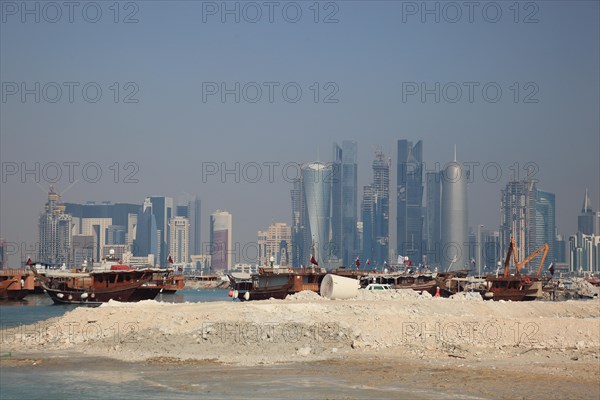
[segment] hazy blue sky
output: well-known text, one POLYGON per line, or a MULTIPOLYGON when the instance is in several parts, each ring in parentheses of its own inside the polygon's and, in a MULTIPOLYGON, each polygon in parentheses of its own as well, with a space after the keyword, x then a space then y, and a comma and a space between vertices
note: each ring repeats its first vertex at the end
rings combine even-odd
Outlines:
MULTIPOLYGON (((185 192, 198 194, 202 201, 204 242, 207 238, 209 212, 225 208, 234 214, 234 241, 249 242, 272 221, 290 222, 290 185, 283 177, 282 166, 274 166, 274 183, 268 180, 266 165, 258 182, 235 182, 235 177, 202 176, 203 166, 277 162, 330 161, 333 141, 356 140, 359 146, 359 187, 370 183, 373 152, 378 145, 388 154, 397 139, 423 140, 427 170, 451 160, 453 143, 458 147, 458 160, 479 163, 469 189, 470 227, 498 228, 500 194, 517 162, 522 176, 525 163, 535 163, 539 189, 556 193, 558 231, 566 235, 574 233, 586 186, 590 189, 594 209, 600 209, 599 36, 600 7, 598 1, 548 1, 526 2, 478 2, 471 17, 463 2, 441 2, 439 23, 432 14, 421 14, 423 2, 379 1, 293 2, 275 2, 271 21, 265 2, 239 2, 240 22, 232 15, 220 15, 225 6, 233 10, 237 2, 163 1, 120 2, 117 17, 113 2, 79 2, 70 18, 68 7, 39 3, 40 22, 34 14, 23 14, 22 2, 2 2, 0 72, 2 84, 0 156, 4 165, 0 197, 1 237, 10 242, 36 243, 37 219, 47 197, 30 176, 9 175, 15 165, 32 169, 40 162, 40 185, 46 189, 54 176, 53 162, 62 165, 62 178, 55 184, 60 192, 69 186, 68 162, 74 162, 75 179, 82 177, 82 164, 97 162, 103 176, 94 184, 94 167, 62 197, 65 202, 84 202, 88 200, 141 203, 146 195, 166 195, 181 198, 185 192), (249 85, 237 104, 232 94, 224 98, 203 92, 224 81, 229 88, 255 81, 263 89, 261 98, 254 104, 255 86, 249 85), (410 82, 442 87, 439 104, 431 93, 422 101, 420 93, 409 96, 410 82), (503 174, 496 183, 482 178, 484 164, 499 163, 503 174), (32 93, 22 96, 22 82, 30 90, 39 81, 39 104, 32 93), (495 97, 496 84, 503 90, 496 103, 485 99, 481 89, 487 84, 489 98, 495 97), (126 173, 134 171, 138 183, 123 183, 126 173), (272 103, 265 82, 277 82, 272 103), (473 103, 464 82, 475 82, 473 103), (255 18, 257 4, 263 13, 256 23, 245 21, 255 18), (302 90, 302 98, 293 104, 296 86, 302 90), (452 104, 458 86, 462 87, 462 97, 452 104), (98 101, 92 102, 97 86, 103 91, 98 101), (119 163, 118 183, 114 183, 115 162, 119 163), (298 22, 292 24, 297 9, 303 12, 298 22), (287 101, 281 90, 287 82, 289 91, 287 101), (99 9, 103 12, 97 23, 91 23, 99 9), (56 86, 62 87, 62 97, 57 100, 56 86), (69 102, 69 85, 75 89, 69 102), (81 93, 87 83, 87 98, 81 93)), ((247 176, 254 177, 254 169, 247 167, 247 176)))

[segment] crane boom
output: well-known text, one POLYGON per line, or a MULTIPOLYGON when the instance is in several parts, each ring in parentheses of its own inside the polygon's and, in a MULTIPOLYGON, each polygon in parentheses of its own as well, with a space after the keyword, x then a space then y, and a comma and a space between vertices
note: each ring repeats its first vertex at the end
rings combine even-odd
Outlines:
POLYGON ((515 246, 514 239, 511 235, 510 239, 510 243, 505 260, 504 265, 504 276, 508 276, 510 275, 509 270, 509 266, 511 254, 512 254, 515 265, 518 265, 516 251, 515 246))
POLYGON ((541 247, 536 250, 530 255, 520 263, 516 263, 516 266, 517 274, 519 273, 520 269, 533 259, 541 252, 543 251, 543 253, 541 261, 537 271, 537 278, 540 275, 542 268, 544 262, 548 252, 548 244, 546 243, 541 247))

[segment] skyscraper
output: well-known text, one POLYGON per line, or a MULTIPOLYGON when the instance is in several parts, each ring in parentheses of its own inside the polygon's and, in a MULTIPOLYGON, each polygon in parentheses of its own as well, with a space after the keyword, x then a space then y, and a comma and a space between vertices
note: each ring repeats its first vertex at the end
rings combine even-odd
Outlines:
POLYGON ((374 237, 374 198, 372 188, 373 187, 369 185, 363 187, 363 197, 361 205, 362 233, 362 256, 364 262, 373 258, 375 250, 374 237))
POLYGON ((152 211, 156 220, 156 224, 160 237, 159 243, 160 247, 160 258, 156 259, 158 264, 163 267, 167 265, 167 260, 169 247, 170 233, 169 221, 174 215, 173 198, 161 196, 151 196, 150 200, 152 204, 152 211))
POLYGON ((226 211, 217 210, 210 215, 210 252, 213 269, 222 271, 231 269, 233 265, 233 258, 232 223, 232 215, 226 211))
POLYGON ((506 254, 510 244, 511 235, 515 241, 518 260, 523 260, 538 248, 536 222, 537 224, 536 213, 537 208, 536 206, 538 197, 536 183, 531 180, 525 180, 521 181, 510 181, 502 191, 501 202, 501 221, 500 230, 501 254, 506 254))
POLYGON ((592 202, 587 189, 586 189, 584 197, 582 209, 580 214, 578 217, 578 231, 586 235, 600 235, 600 212, 594 212, 592 208, 592 202))
POLYGON ((448 164, 442 173, 441 230, 441 262, 443 270, 452 269, 462 269, 468 266, 469 261, 468 238, 467 199, 467 170, 458 163, 455 156, 454 161, 448 164))
POLYGON ((587 188, 586 190, 581 213, 578 217, 578 234, 569 236, 569 258, 570 270, 574 272, 579 271, 600 272, 600 212, 594 212, 591 205, 592 204, 587 188))
POLYGON ((333 143, 333 150, 332 175, 331 190, 331 241, 332 251, 336 257, 342 257, 343 247, 342 208, 342 199, 343 195, 342 186, 342 162, 343 152, 341 147, 337 143, 333 143))
POLYGON ((357 247, 357 237, 356 224, 358 219, 357 200, 358 193, 357 178, 357 143, 354 141, 343 141, 341 147, 334 142, 334 159, 332 167, 332 217, 331 221, 332 231, 332 240, 337 256, 341 258, 344 265, 350 265, 358 254, 357 247))
POLYGON ((376 265, 381 265, 387 260, 388 256, 389 220, 389 164, 385 159, 382 151, 377 151, 372 165, 373 173, 372 193, 373 201, 373 241, 374 247, 373 260, 376 265))
POLYGON ((65 213, 65 205, 59 202, 60 197, 51 186, 48 196, 48 201, 45 206, 45 212, 39 215, 39 246, 38 261, 54 265, 58 265, 65 264, 70 267, 72 263, 71 257, 72 253, 72 219, 71 215, 65 213))
POLYGON ((423 144, 420 140, 413 146, 412 142, 400 139, 397 143, 397 191, 396 195, 397 203, 396 211, 397 215, 397 221, 396 248, 399 255, 407 256, 414 262, 421 262, 422 258, 423 222, 422 214, 423 186, 423 144))
POLYGON ((170 253, 174 264, 185 264, 189 262, 189 237, 190 227, 188 218, 178 216, 170 219, 170 253))
POLYGON ((259 265, 270 265, 270 261, 272 256, 275 264, 284 267, 289 266, 291 262, 292 232, 290 226, 284 223, 272 223, 266 231, 258 231, 259 265))
POLYGON ((441 185, 442 174, 438 172, 426 172, 426 178, 425 223, 425 233, 424 237, 425 243, 425 254, 427 257, 427 264, 433 266, 441 266, 441 260, 441 199, 442 183, 441 185))
POLYGON ((3 238, 2 240, 0 237, 0 269, 4 269, 7 268, 7 254, 6 243, 3 238))
POLYGON ((190 244, 190 254, 198 255, 202 254, 201 229, 201 200, 196 196, 188 202, 188 216, 190 223, 190 232, 189 236, 190 244))
POLYGON ((137 216, 136 236, 133 248, 133 255, 137 257, 146 257, 151 254, 154 255, 155 264, 160 265, 159 260, 161 255, 160 242, 159 244, 160 236, 157 228, 156 219, 153 213, 153 206, 150 198, 146 198, 143 204, 141 213, 137 216))
POLYGON ((320 266, 324 266, 330 257, 336 257, 331 251, 330 240, 330 220, 332 172, 332 167, 318 162, 315 162, 302 165, 302 171, 304 194, 308 216, 308 220, 311 234, 311 247, 314 247, 315 253, 314 255, 320 266))
POLYGON ((293 267, 298 267, 302 265, 307 265, 309 259, 310 241, 310 231, 308 221, 302 176, 301 174, 300 178, 294 180, 291 191, 292 209, 292 250, 291 263, 293 267))
POLYGON ((538 190, 537 194, 536 215, 536 249, 547 243, 548 245, 548 253, 546 257, 546 262, 548 263, 557 261, 555 251, 556 228, 555 215, 555 194, 538 190))

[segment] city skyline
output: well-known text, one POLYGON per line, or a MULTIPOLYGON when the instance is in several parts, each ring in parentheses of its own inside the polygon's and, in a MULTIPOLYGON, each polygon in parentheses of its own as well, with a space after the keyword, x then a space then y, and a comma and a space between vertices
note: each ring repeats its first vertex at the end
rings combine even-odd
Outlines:
MULTIPOLYGON (((37 219, 51 182, 65 202, 84 203, 89 200, 137 203, 154 194, 178 199, 192 192, 202 198, 202 215, 221 208, 245 219, 234 223, 237 240, 250 242, 269 221, 290 221, 289 189, 298 169, 282 170, 287 162, 330 161, 332 142, 356 141, 358 202, 362 200, 362 187, 371 184, 374 147, 391 156, 398 139, 425 143, 424 171, 441 171, 452 158, 452 146, 457 145, 459 160, 472 166, 473 183, 468 186, 469 221, 472 228, 498 226, 498 193, 514 175, 519 179, 532 174, 544 190, 556 194, 556 226, 565 239, 576 231, 582 193, 588 188, 595 210, 600 209, 600 125, 599 106, 600 34, 598 2, 578 1, 539 2, 536 17, 524 22, 528 12, 522 8, 516 18, 510 2, 501 2, 502 20, 490 22, 478 12, 474 21, 468 21, 466 9, 457 23, 432 16, 404 15, 403 2, 338 1, 335 15, 321 8, 316 23, 309 3, 302 2, 303 20, 293 23, 283 19, 236 22, 232 16, 203 15, 202 2, 141 2, 133 23, 115 23, 106 2, 102 20, 94 24, 80 18, 70 24, 66 8, 57 23, 10 14, 0 26, 2 99, 0 106, 0 155, 2 171, 0 197, 0 237, 11 243, 36 243, 37 219), (256 181, 256 164, 262 169, 256 181), (295 91, 303 93, 296 102, 295 91)), ((209 237, 205 217, 200 238, 209 237)))
MULTIPOLYGON (((156 234, 147 226, 156 226, 156 223, 148 222, 144 218, 151 218, 152 222, 156 220, 154 213, 152 211, 154 203, 160 205, 159 211, 163 211, 164 204, 174 205, 174 199, 169 197, 157 196, 146 197, 145 203, 141 205, 118 203, 113 203, 106 201, 99 203, 88 201, 84 204, 64 203, 60 201, 60 197, 52 188, 48 194, 49 202, 46 207, 50 214, 61 216, 65 209, 68 211, 67 216, 69 221, 73 220, 73 226, 78 228, 72 233, 79 236, 73 236, 72 240, 74 247, 77 247, 76 241, 84 241, 89 237, 91 237, 95 247, 92 258, 97 260, 101 257, 106 255, 107 248, 114 244, 118 248, 126 243, 130 244, 134 241, 127 235, 131 230, 131 226, 138 224, 138 235, 149 228, 149 238, 157 238, 154 242, 157 249, 154 255, 158 264, 161 264, 160 259, 165 257, 165 263, 167 256, 182 250, 176 250, 172 243, 164 243, 170 247, 165 255, 159 248, 158 244, 162 235, 156 227, 156 234), (150 210, 151 215, 144 217, 144 212, 150 210), (108 214, 117 216, 111 219, 106 217, 108 214), (58 212, 51 211, 55 208, 60 209, 58 212), (111 209, 115 209, 113 213, 107 210, 111 209)), ((554 235, 550 232, 555 232, 555 197, 553 193, 549 193, 538 189, 535 182, 528 183, 524 179, 525 186, 533 185, 533 194, 529 196, 531 205, 526 213, 530 221, 526 224, 532 224, 532 228, 524 242, 519 236, 519 229, 511 228, 509 232, 513 231, 518 244, 523 241, 523 245, 519 245, 520 254, 518 259, 523 259, 527 254, 531 253, 535 246, 539 247, 543 240, 550 244, 549 260, 554 260, 554 240, 547 240, 554 235)), ((314 163, 306 164, 302 166, 305 176, 317 183, 327 183, 325 186, 329 191, 334 190, 336 180, 331 178, 335 176, 335 169, 331 169, 332 165, 335 165, 336 161, 329 163, 314 163), (331 176, 326 174, 327 171, 332 171, 331 176)), ((188 248, 193 245, 189 238, 190 221, 188 217, 188 210, 193 201, 189 201, 186 205, 178 205, 175 212, 168 221, 169 227, 178 219, 185 217, 186 242, 183 259, 179 254, 176 263, 189 262, 189 257, 193 254, 188 248)), ((381 189, 374 190, 381 193, 384 187, 394 190, 393 185, 387 177, 387 172, 384 176, 379 170, 383 171, 379 165, 387 165, 391 160, 384 162, 384 155, 380 150, 376 150, 373 155, 374 160, 372 166, 374 173, 374 182, 380 181, 374 186, 379 186, 383 185, 381 189)), ((428 192, 437 186, 431 186, 427 175, 433 175, 437 184, 448 183, 452 183, 456 181, 443 176, 448 173, 445 171, 438 173, 424 173, 421 178, 426 182, 424 186, 428 192)), ((422 246, 429 246, 427 221, 428 209, 428 205, 431 200, 428 198, 422 201, 423 207, 422 216, 424 219, 422 227, 424 231, 422 238, 422 246)), ((583 204, 581 211, 582 215, 590 214, 594 218, 598 218, 598 214, 592 211, 592 201, 586 188, 583 204)), ((498 224, 498 229, 501 239, 501 255, 506 247, 507 237, 502 228, 502 224, 498 224)), ((255 262, 260 261, 255 259, 248 260, 243 258, 240 254, 236 254, 232 263, 227 261, 227 264, 238 262, 255 262)), ((333 229, 333 222, 329 221, 333 214, 327 216, 321 216, 320 220, 328 221, 326 225, 333 229)), ((517 181, 510 181, 501 193, 507 192, 509 187, 521 183, 517 181)), ((335 250, 335 240, 333 232, 327 233, 331 240, 331 244, 335 250)), ((231 230, 230 228, 228 234, 230 243, 240 243, 240 241, 232 239, 231 230)), ((138 242, 143 236, 138 236, 136 245, 134 248, 139 251, 141 242, 138 242)), ((374 264, 382 265, 382 261, 377 259, 377 257, 373 257, 374 264)), ((332 253, 330 248, 326 248, 327 256, 338 256, 332 253)), ((316 193, 314 187, 310 192, 314 196, 324 189, 318 189, 316 193)), ((198 196, 194 196, 194 203, 201 204, 198 196)), ((570 237, 577 232, 571 232, 561 235, 570 237)), ((134 254, 137 256, 145 256, 152 251, 146 250, 146 254, 134 254)), ((317 256, 319 250, 324 251, 317 242, 317 256)), ((410 257, 415 262, 420 262, 420 258, 410 257)), ((168 214, 172 214, 172 206, 168 206, 168 214)), ((463 169, 464 178, 468 178, 467 171, 463 169)), ((461 164, 450 164, 449 168, 455 165, 460 169, 461 164)), ((390 252, 388 260, 393 260, 393 254, 390 252)), ((313 239, 324 233, 313 234, 313 239)), ((581 226, 581 216, 578 216, 578 222, 581 226)), ((593 228, 598 223, 593 220, 592 224, 593 228)), ((41 221, 39 227, 41 236, 42 228, 41 221)), ((468 230, 473 231, 473 225, 470 225, 468 230)), ((461 179, 459 182, 465 183, 467 179, 461 179)), ((377 202, 372 200, 375 210, 377 202)), ((454 212, 450 215, 454 215, 460 219, 461 218, 454 212)), ((517 189, 521 191, 527 190, 528 194, 530 189, 517 189)), ((443 196, 439 202, 444 205, 443 196)), ((333 261, 342 264, 341 259, 333 261)), ((442 265, 445 269, 448 265, 442 262, 442 265)), ((331 208, 333 213, 333 204, 330 199, 331 208)), ((486 240, 482 237, 482 247, 486 240)), ((241 242, 245 245, 253 241, 241 242)), ((336 151, 332 157, 336 160, 336 151)), ((398 140, 398 144, 406 141, 398 140)), ((372 192, 372 184, 368 189, 372 192)), ((364 257, 364 253, 360 254, 365 258, 369 258, 369 256, 364 257)), ((463 209, 465 205, 463 205, 458 208, 463 209)), ((361 217, 361 224, 365 222, 361 217)), ((404 185, 399 180, 399 185, 404 185)), ((305 253, 304 260, 308 257, 305 253)), ((122 253, 125 250, 117 250, 122 253)), ((484 228, 481 224, 479 228, 484 228)), ((200 255, 204 253, 199 253, 195 255, 200 255)), ((462 260, 465 264, 467 260, 462 260)), ((349 265, 349 263, 344 263, 344 265, 349 265)), ((221 213, 217 210, 216 214, 221 213)), ((372 196, 373 192, 368 195, 372 196)), ((455 226, 456 222, 451 225, 455 226)), ((438 243, 442 244, 443 240, 438 243)), ((432 260, 427 259, 430 263, 432 260)), ((373 199, 377 197, 373 195, 373 199)), ((588 232, 584 229, 584 233, 588 232)), ((465 239, 464 243, 468 243, 465 239)), ((293 204, 291 206, 293 210, 293 204)))

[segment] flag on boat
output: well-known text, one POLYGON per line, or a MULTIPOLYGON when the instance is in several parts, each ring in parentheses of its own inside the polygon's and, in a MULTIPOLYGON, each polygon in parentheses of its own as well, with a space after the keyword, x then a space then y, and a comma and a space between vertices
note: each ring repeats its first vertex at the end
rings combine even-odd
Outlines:
POLYGON ((315 257, 313 256, 315 255, 311 255, 311 259, 310 260, 311 264, 318 266, 318 263, 315 257))
POLYGON ((179 266, 178 269, 179 272, 182 272, 183 271, 183 267, 179 266))
POLYGON ((360 266, 360 260, 358 256, 355 261, 356 268, 358 269, 360 266))
POLYGON ((169 254, 168 261, 170 264, 174 264, 172 263, 174 262, 172 256, 170 255, 169 254))
POLYGON ((554 275, 555 269, 553 263, 551 263, 549 267, 549 271, 552 276, 554 275))
POLYGON ((366 264, 368 265, 372 264, 371 263, 370 259, 367 259, 366 264))
POLYGON ((31 259, 32 258, 28 258, 28 261, 27 259, 26 265, 30 266, 34 264, 33 263, 31 259))

